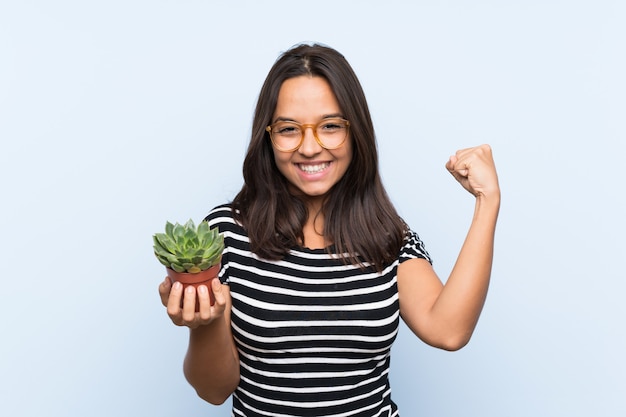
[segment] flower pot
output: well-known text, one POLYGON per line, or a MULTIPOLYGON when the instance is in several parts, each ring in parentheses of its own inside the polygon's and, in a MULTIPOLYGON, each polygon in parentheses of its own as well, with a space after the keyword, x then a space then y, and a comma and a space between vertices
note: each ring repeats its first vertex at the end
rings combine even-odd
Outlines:
MULTIPOLYGON (((215 301, 211 286, 211 281, 218 276, 221 267, 221 263, 218 264, 198 273, 180 273, 166 267, 168 277, 171 283, 178 281, 183 285, 183 290, 189 286, 193 286, 197 289, 198 285, 206 285, 209 292, 210 305, 213 305, 215 301)), ((196 294, 196 311, 199 311, 199 301, 196 294)))

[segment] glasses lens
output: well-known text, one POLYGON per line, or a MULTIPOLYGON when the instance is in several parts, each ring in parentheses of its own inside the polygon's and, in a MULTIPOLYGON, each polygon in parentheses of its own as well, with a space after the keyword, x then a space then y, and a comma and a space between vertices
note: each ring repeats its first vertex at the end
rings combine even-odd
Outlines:
POLYGON ((331 149, 339 147, 343 143, 347 136, 348 128, 348 123, 342 119, 326 119, 318 124, 316 131, 318 139, 322 142, 324 147, 331 149))
POLYGON ((298 124, 290 122, 276 122, 271 128, 272 139, 277 147, 284 150, 290 150, 296 148, 300 143, 302 136, 302 128, 298 124))

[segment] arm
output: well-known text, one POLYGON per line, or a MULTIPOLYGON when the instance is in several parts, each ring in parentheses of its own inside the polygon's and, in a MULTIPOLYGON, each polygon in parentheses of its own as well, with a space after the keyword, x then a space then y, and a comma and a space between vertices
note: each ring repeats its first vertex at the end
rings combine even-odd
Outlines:
POLYGON ((457 350, 467 344, 474 330, 486 298, 490 278, 493 255, 495 229, 500 203, 500 192, 490 147, 485 145, 460 151, 447 162, 446 167, 462 186, 476 197, 476 202, 474 216, 466 238, 453 269, 445 285, 443 285, 429 263, 422 259, 415 259, 404 262, 398 268, 398 284, 401 315, 411 330, 426 343, 448 350, 457 350))
POLYGON ((190 328, 189 346, 184 362, 183 370, 186 378, 196 391, 199 396, 210 403, 217 405, 222 403, 232 394, 239 382, 239 360, 230 327, 231 300, 229 287, 220 283, 218 278, 212 281, 212 289, 215 296, 215 304, 211 307, 209 298, 207 286, 199 286, 197 293, 193 287, 188 287, 184 295, 180 282, 171 286, 167 278, 159 287, 162 301, 167 307, 168 314, 174 323, 180 326, 186 326, 190 328), (199 297, 199 312, 195 312, 195 296, 199 297), (184 307, 179 306, 182 297, 184 307))

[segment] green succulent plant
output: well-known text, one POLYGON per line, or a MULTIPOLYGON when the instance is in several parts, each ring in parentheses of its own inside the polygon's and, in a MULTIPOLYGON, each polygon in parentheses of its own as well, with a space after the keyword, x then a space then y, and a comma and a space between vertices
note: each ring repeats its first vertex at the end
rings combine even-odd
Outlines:
POLYGON ((207 221, 202 221, 197 227, 191 219, 183 225, 178 223, 174 224, 168 221, 165 226, 165 233, 157 233, 153 235, 155 257, 165 266, 177 272, 197 273, 207 269, 219 263, 224 247, 224 239, 217 228, 210 229, 207 221))

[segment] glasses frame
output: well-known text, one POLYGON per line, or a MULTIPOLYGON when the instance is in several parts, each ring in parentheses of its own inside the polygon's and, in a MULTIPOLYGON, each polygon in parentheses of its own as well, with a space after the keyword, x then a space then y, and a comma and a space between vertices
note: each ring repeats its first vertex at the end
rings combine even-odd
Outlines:
POLYGON ((307 128, 311 128, 316 141, 323 149, 332 150, 337 149, 343 145, 348 137, 350 132, 350 122, 344 118, 338 117, 333 117, 335 118, 323 119, 315 124, 303 124, 293 121, 281 121, 267 126, 265 130, 269 133, 270 138, 273 145, 277 150, 284 152, 293 152, 299 149, 304 142, 305 132, 307 128), (326 146, 320 139, 317 134, 317 129, 319 126, 333 120, 339 120, 346 123, 346 134, 341 143, 333 147, 326 146), (290 149, 283 148, 277 145, 274 139, 272 129, 279 123, 289 123, 298 126, 301 131, 301 136, 300 140, 296 146, 290 149))

